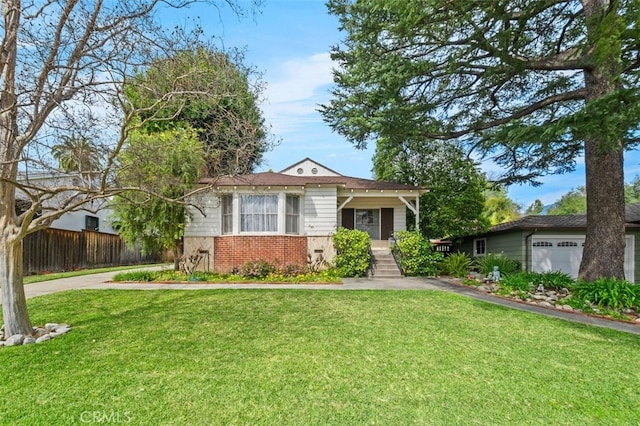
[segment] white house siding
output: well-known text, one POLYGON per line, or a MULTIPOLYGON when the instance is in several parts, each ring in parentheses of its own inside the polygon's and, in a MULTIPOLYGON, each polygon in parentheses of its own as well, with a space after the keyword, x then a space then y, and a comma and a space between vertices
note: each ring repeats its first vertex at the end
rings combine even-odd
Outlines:
MULTIPOLYGON (((406 222, 406 213, 407 207, 398 197, 374 197, 358 198, 354 197, 352 201, 343 207, 345 208, 366 209, 394 208, 394 232, 406 230, 407 229, 406 222)), ((342 215, 339 211, 338 216, 338 225, 341 227, 342 215)))
POLYGON ((339 174, 329 169, 324 166, 309 159, 306 159, 280 172, 287 175, 312 176, 337 176, 339 174))
POLYGON ((191 216, 187 221, 184 234, 185 237, 210 237, 220 235, 220 228, 221 224, 220 213, 220 200, 217 195, 212 193, 200 197, 201 201, 197 201, 204 208, 205 216, 193 206, 189 206, 188 210, 191 216))
POLYGON ((51 228, 75 231, 81 231, 85 228, 86 220, 86 216, 98 217, 99 222, 98 227, 95 231, 112 234, 117 234, 117 231, 113 229, 111 220, 112 210, 106 208, 96 212, 78 211, 74 211, 66 213, 52 223, 50 227, 51 228))
POLYGON ((337 203, 337 192, 335 187, 307 187, 305 191, 304 200, 304 221, 303 234, 309 236, 323 236, 332 235, 335 231, 337 227, 336 207, 337 203))

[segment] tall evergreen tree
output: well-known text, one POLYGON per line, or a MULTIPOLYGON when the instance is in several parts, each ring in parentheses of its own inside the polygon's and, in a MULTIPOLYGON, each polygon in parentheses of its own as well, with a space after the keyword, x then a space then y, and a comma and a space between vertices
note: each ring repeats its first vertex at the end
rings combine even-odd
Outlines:
POLYGON ((331 54, 337 62, 333 100, 322 109, 325 118, 334 129, 359 147, 400 130, 409 129, 426 144, 436 140, 448 140, 465 145, 468 150, 494 161, 504 169, 503 182, 539 182, 538 178, 546 174, 573 171, 577 157, 584 154, 586 167, 587 223, 586 240, 579 275, 588 281, 602 277, 624 278, 624 225, 623 154, 637 144, 640 109, 639 79, 640 73, 640 3, 636 0, 528 0, 456 1, 424 0, 329 0, 329 11, 338 16, 346 38, 331 54))

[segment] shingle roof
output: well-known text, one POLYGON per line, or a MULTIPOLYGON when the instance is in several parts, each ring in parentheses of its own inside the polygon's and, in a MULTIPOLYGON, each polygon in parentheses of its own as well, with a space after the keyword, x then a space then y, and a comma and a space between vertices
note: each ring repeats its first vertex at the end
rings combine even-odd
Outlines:
POLYGON ((237 186, 300 186, 324 184, 333 184, 344 187, 345 189, 366 190, 398 190, 425 191, 426 188, 390 182, 379 181, 345 176, 297 176, 271 172, 265 172, 248 175, 232 176, 225 176, 217 178, 204 178, 201 183, 222 187, 237 186))
MULTIPOLYGON (((499 232, 520 229, 548 229, 552 228, 556 229, 569 228, 586 228, 586 214, 576 214, 574 215, 535 215, 525 216, 516 220, 496 225, 490 228, 488 232, 499 232)), ((626 223, 633 226, 640 225, 640 203, 636 204, 630 204, 625 207, 626 223)))

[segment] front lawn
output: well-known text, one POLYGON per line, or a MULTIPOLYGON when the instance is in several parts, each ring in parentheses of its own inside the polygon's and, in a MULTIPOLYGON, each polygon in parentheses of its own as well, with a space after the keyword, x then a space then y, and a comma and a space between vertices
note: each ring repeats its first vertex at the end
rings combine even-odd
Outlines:
POLYGON ((199 425, 226 424, 304 425, 413 424, 638 424, 640 420, 638 354, 640 350, 640 337, 509 309, 449 293, 431 291, 246 290, 144 291, 97 290, 64 292, 28 300, 34 323, 66 322, 75 327, 69 334, 36 346, 0 348, 0 424, 64 425, 102 422, 106 423, 199 425))

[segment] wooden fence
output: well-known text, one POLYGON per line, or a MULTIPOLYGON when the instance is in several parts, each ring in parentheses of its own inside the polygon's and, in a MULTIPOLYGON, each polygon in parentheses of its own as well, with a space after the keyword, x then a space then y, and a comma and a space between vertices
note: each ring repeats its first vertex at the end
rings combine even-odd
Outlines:
POLYGON ((149 255, 143 256, 139 248, 130 248, 120 236, 92 231, 84 230, 79 232, 55 229, 45 229, 29 235, 23 241, 23 262, 25 275, 47 272, 55 272, 94 267, 117 266, 144 263, 150 263, 161 260, 159 255, 149 255))

